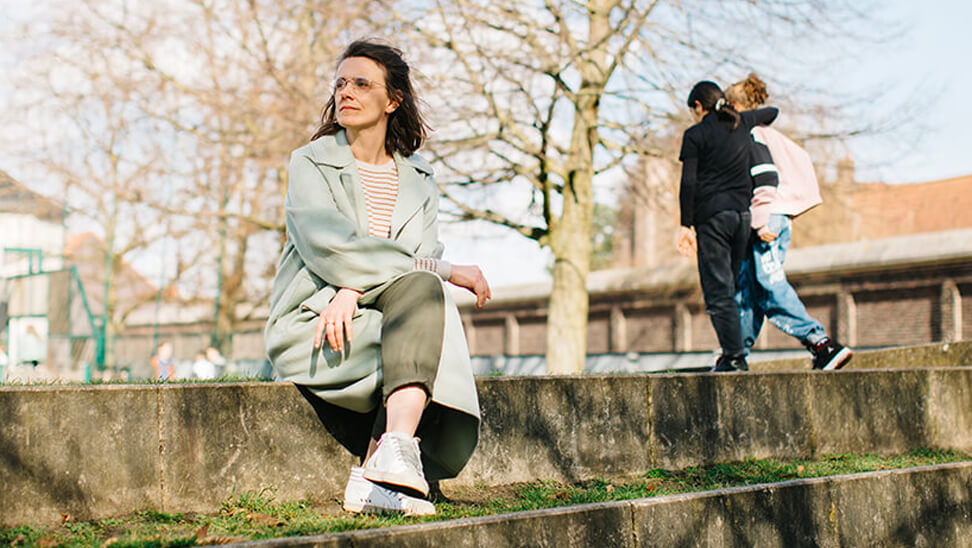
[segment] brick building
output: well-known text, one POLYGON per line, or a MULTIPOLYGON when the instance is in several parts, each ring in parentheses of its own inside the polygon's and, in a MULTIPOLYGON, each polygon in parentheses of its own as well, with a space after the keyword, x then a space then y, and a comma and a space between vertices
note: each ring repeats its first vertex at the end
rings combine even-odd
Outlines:
MULTIPOLYGON (((843 243, 792 250, 787 261, 789 279, 804 300, 809 312, 848 345, 865 348, 972 339, 972 228, 895 237, 867 242, 843 243)), ((719 347, 713 330, 704 310, 694 262, 685 258, 654 268, 614 269, 595 272, 589 277, 590 307, 588 334, 588 353, 648 353, 709 352, 719 347)), ((542 354, 546 351, 545 326, 550 283, 497 288, 488 307, 476 311, 469 295, 457 293, 473 355, 513 355, 542 354)), ((770 326, 762 331, 756 349, 798 349, 799 343, 770 326)))
MULTIPOLYGON (((794 226, 794 247, 787 259, 787 275, 812 314, 845 343, 862 348, 972 339, 972 175, 933 182, 897 185, 853 182, 853 163, 845 159, 838 167, 836 181, 820 185, 825 203, 802 216, 794 226)), ((592 273, 589 279, 590 303, 588 353, 667 353, 712 351, 718 346, 712 326, 704 312, 694 261, 675 254, 673 235, 678 224, 670 188, 659 186, 655 194, 622 200, 616 268, 592 273)), ((458 295, 473 355, 532 355, 546 353, 546 310, 550 284, 498 288, 488 308, 475 311, 466 295, 458 295)), ((763 330, 756 349, 799 349, 798 342, 770 326, 763 330)), ((656 174, 672 173, 660 160, 656 174)))

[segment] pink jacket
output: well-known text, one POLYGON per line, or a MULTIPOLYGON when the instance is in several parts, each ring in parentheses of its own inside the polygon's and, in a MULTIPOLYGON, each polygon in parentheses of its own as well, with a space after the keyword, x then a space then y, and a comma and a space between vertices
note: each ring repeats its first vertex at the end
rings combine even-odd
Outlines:
POLYGON ((822 202, 818 184, 811 159, 807 152, 780 132, 770 126, 758 126, 752 129, 753 138, 765 144, 769 149, 779 174, 779 185, 775 192, 760 192, 754 194, 751 205, 752 228, 758 230, 765 228, 771 214, 781 214, 796 217, 822 202))

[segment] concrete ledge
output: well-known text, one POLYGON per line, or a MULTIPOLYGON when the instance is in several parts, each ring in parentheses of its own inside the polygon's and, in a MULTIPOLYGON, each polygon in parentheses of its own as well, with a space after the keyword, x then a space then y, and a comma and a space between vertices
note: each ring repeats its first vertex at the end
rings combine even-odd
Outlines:
MULTIPOLYGON (((478 379, 484 420, 480 447, 462 474, 448 482, 457 485, 494 485, 538 479, 577 480, 604 475, 635 474, 659 467, 675 468, 754 457, 806 457, 829 452, 902 453, 916 447, 937 447, 972 452, 972 368, 915 368, 835 372, 796 372, 702 375, 692 374, 478 379)), ((0 396, 0 524, 55 523, 63 511, 79 519, 95 519, 149 508, 169 512, 208 511, 233 494, 270 487, 280 500, 340 498, 354 456, 327 432, 314 410, 293 385, 281 383, 2 388, 0 396)))
POLYGON ((681 495, 587 505, 356 532, 245 543, 240 546, 287 547, 455 546, 630 547, 752 546, 769 547, 814 546, 965 546, 972 534, 972 462, 791 481, 681 495))
MULTIPOLYGON (((890 368, 972 366, 972 341, 941 343, 866 351, 857 351, 846 369, 867 369, 890 368)), ((754 362, 749 365, 753 371, 779 371, 812 369, 809 357, 754 362)))

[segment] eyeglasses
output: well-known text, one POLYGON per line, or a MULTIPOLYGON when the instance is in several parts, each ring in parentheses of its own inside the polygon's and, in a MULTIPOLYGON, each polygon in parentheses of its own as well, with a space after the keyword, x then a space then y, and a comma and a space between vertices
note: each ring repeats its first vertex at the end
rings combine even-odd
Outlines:
POLYGON ((332 87, 333 91, 336 92, 340 91, 347 85, 352 85, 351 89, 357 92, 367 92, 373 87, 384 87, 384 85, 380 83, 363 77, 347 78, 339 77, 333 82, 332 87))

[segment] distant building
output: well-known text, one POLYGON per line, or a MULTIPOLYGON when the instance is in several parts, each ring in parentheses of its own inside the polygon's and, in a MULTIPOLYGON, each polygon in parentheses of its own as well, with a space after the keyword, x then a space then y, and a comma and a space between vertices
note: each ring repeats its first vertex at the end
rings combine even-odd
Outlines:
POLYGON ((33 191, 0 169, 0 332, 4 334, 0 339, 7 348, 11 364, 15 366, 24 361, 44 363, 47 359, 42 349, 46 348, 49 331, 48 314, 50 306, 48 279, 35 275, 45 271, 62 269, 64 241, 63 206, 33 191))
MULTIPOLYGON (((863 348, 972 339, 972 175, 937 181, 909 184, 855 183, 853 162, 847 157, 837 167, 835 181, 821 183, 824 203, 800 217, 794 225, 794 249, 787 258, 787 274, 812 314, 845 343, 863 348)), ((588 353, 593 354, 620 354, 672 356, 714 350, 718 345, 702 302, 694 260, 682 257, 675 251, 674 236, 679 225, 677 193, 678 164, 653 157, 642 161, 644 180, 630 187, 621 201, 614 243, 614 268, 591 273, 589 280, 588 353)), ((462 291, 457 296, 473 355, 540 356, 546 351, 546 325, 550 283, 495 288, 489 307, 477 310, 462 291)), ((762 331, 755 349, 767 351, 800 349, 799 342, 771 327, 762 331)))
MULTIPOLYGON (((835 181, 822 181, 820 186, 823 203, 799 217, 793 228, 793 248, 860 241, 868 241, 906 235, 972 228, 972 175, 935 181, 904 184, 855 182, 854 163, 849 157, 837 163, 835 181)), ((679 164, 654 158, 643 161, 640 177, 645 180, 633 182, 619 201, 618 225, 615 229, 613 268, 654 267, 678 258, 674 243, 674 236, 680 223, 678 209, 678 184, 679 164)))

